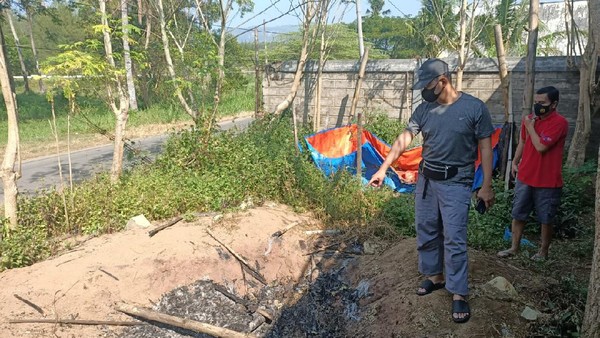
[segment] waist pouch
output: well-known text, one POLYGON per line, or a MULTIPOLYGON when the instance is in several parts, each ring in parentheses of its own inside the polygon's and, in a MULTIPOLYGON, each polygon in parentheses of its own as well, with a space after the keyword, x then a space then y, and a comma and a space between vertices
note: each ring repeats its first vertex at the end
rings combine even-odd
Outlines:
POLYGON ((454 166, 442 165, 429 162, 424 160, 420 162, 421 174, 426 178, 436 180, 447 180, 457 175, 458 171, 458 167, 454 166))

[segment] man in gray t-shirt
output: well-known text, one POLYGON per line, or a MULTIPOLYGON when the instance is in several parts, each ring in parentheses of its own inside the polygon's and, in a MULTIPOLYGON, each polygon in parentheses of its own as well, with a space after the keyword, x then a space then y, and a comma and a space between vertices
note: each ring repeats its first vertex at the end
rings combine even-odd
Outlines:
POLYGON ((488 109, 482 101, 468 94, 457 91, 452 85, 448 65, 440 59, 429 59, 422 64, 418 74, 419 80, 412 89, 422 89, 423 103, 419 105, 413 114, 405 131, 399 135, 385 161, 369 182, 372 186, 381 186, 388 170, 419 132, 423 134, 423 160, 420 167, 415 199, 415 219, 420 272, 427 277, 418 288, 417 294, 422 296, 444 287, 453 294, 452 317, 455 322, 462 323, 469 320, 471 313, 467 300, 468 288, 467 227, 475 162, 479 146, 484 175, 483 184, 476 196, 489 208, 495 202, 492 187, 492 157, 491 136, 494 130, 488 109))

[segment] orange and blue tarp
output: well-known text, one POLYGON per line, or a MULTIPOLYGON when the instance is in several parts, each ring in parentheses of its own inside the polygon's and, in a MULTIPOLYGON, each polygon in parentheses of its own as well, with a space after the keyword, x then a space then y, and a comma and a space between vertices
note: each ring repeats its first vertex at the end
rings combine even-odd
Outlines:
MULTIPOLYGON (((305 137, 305 141, 316 166, 328 177, 336 173, 340 170, 345 170, 351 173, 356 174, 357 148, 357 136, 358 128, 356 124, 325 130, 305 137)), ((422 147, 415 147, 404 152, 395 163, 393 163, 385 178, 384 183, 396 191, 401 192, 410 192, 414 190, 418 174, 418 167, 421 160, 422 147)), ((366 184, 383 163, 391 148, 388 144, 367 130, 363 128, 361 141, 362 155, 362 181, 366 184)), ((492 146, 494 150, 493 165, 495 168, 499 159, 498 143, 502 129, 497 127, 492 137, 492 146)), ((483 173, 480 164, 480 154, 476 163, 476 170, 473 191, 482 185, 483 173)))

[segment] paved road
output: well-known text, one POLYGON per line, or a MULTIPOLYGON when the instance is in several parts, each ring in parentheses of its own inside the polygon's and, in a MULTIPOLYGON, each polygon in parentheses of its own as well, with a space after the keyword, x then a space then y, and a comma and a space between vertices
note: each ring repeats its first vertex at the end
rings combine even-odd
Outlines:
MULTIPOLYGON (((60 186, 60 177, 58 169, 58 161, 56 155, 47 156, 22 162, 22 176, 17 183, 20 194, 25 194, 30 195, 41 189, 47 189, 60 186)), ((95 174, 102 172, 110 171, 112 160, 112 156, 113 148, 112 144, 104 145, 72 152, 71 157, 73 180, 77 182, 91 177, 95 174)), ((140 149, 151 158, 160 153, 168 135, 160 135, 152 137, 134 140, 136 148, 140 149)), ((218 123, 222 131, 235 127, 242 129, 246 128, 254 119, 250 117, 246 117, 218 123)), ((68 179, 68 159, 66 153, 61 156, 61 163, 63 176, 66 183, 68 179)), ((124 168, 130 168, 135 164, 134 160, 127 159, 127 155, 125 155, 124 162, 124 168)), ((3 189, 0 183, 0 202, 4 198, 3 193, 3 189)))

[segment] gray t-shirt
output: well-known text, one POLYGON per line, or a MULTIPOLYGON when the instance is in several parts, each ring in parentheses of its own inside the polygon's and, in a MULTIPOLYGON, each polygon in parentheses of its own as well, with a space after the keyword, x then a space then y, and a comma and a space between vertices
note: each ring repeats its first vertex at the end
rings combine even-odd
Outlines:
POLYGON ((460 97, 453 103, 449 105, 441 105, 436 102, 424 102, 420 104, 410 118, 407 128, 415 137, 420 131, 423 136, 423 146, 422 157, 429 162, 459 167, 459 173, 454 177, 444 182, 451 184, 472 184, 474 173, 474 163, 477 158, 478 141, 483 138, 490 137, 494 131, 490 114, 486 106, 481 100, 463 92, 460 97))

